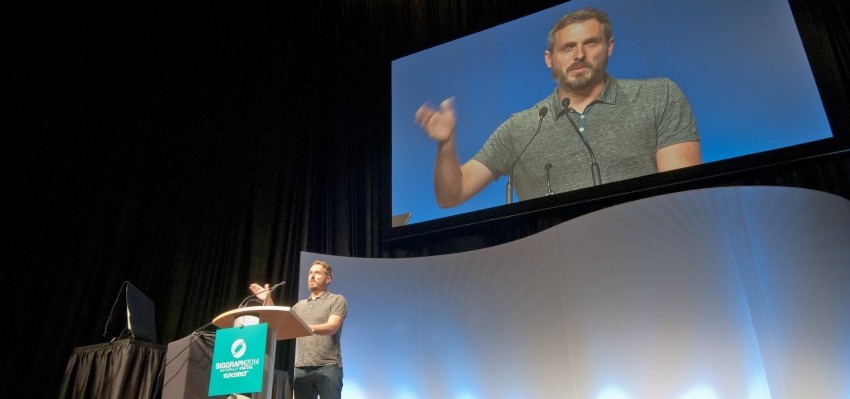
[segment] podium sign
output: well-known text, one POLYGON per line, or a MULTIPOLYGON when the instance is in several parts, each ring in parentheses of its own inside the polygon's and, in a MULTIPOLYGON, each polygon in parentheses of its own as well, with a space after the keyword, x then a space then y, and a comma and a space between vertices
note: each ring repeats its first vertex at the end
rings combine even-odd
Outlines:
POLYGON ((221 329, 217 331, 216 335, 208 394, 212 396, 236 393, 246 393, 261 392, 263 388, 263 377, 266 343, 268 327, 266 322, 254 325, 221 329))
MULTIPOLYGON (((265 383, 259 394, 253 397, 271 399, 275 373, 274 367, 275 363, 275 347, 277 341, 312 335, 313 331, 288 307, 274 306, 252 306, 231 310, 221 314, 213 320, 213 324, 221 328, 228 328, 235 325, 237 329, 247 329, 248 325, 261 326, 268 331, 265 337, 265 367, 256 366, 247 374, 263 374, 265 378, 265 383)), ((219 341, 224 346, 225 355, 228 355, 229 347, 235 343, 235 338, 223 341, 217 337, 215 353, 218 349, 219 341)), ((234 393, 246 393, 250 391, 240 391, 235 389, 226 392, 227 394, 234 393)), ((213 366, 213 374, 220 373, 214 361, 213 366)), ((231 380, 234 374, 229 374, 227 380, 231 380)), ((251 348, 257 348, 253 345, 260 346, 260 343, 252 344, 251 348)), ((211 380, 210 392, 212 396, 213 388, 211 380)), ((230 373, 246 370, 237 370, 230 373)), ((224 373, 218 377, 223 378, 224 373)))

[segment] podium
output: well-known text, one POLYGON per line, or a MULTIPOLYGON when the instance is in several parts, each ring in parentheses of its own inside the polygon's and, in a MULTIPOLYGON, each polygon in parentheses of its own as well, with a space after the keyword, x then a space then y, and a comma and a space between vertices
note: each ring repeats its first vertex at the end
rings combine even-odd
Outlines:
POLYGON ((289 307, 277 306, 255 306, 239 308, 225 312, 214 318, 212 323, 219 328, 239 327, 267 323, 267 328, 264 369, 264 379, 262 391, 251 396, 256 399, 271 399, 274 377, 275 350, 277 341, 290 339, 312 335, 312 331, 301 318, 291 311, 289 307))

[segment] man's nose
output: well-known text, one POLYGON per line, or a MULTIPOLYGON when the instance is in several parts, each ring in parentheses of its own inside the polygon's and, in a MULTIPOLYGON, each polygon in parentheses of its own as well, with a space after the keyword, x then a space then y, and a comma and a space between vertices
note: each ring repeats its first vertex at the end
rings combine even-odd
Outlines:
POLYGON ((579 60, 580 60, 584 59, 585 55, 585 53, 582 45, 576 45, 574 52, 574 59, 579 60))

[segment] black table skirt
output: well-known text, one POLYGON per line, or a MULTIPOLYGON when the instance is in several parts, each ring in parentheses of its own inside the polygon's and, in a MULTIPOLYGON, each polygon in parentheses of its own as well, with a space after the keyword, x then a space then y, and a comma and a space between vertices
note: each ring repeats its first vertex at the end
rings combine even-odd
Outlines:
POLYGON ((75 348, 67 364, 59 398, 114 398, 118 399, 133 398, 156 398, 159 394, 166 350, 166 346, 128 339, 112 342, 75 348))

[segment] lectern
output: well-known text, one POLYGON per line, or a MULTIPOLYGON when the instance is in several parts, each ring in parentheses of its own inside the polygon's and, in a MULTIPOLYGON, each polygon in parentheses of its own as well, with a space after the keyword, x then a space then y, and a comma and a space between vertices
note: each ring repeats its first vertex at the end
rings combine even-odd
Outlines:
POLYGON ((313 335, 312 331, 301 318, 291 311, 289 307, 277 306, 254 306, 235 309, 221 314, 213 319, 213 324, 220 328, 239 327, 266 323, 268 327, 265 352, 266 360, 264 366, 264 381, 262 391, 251 396, 256 399, 262 398, 267 399, 271 398, 274 375, 275 349, 277 341, 313 335))

